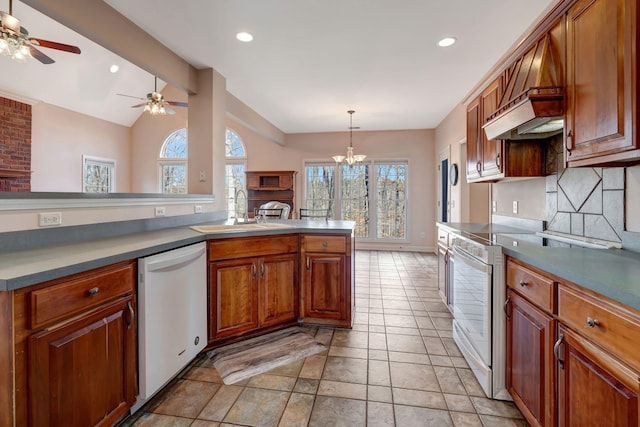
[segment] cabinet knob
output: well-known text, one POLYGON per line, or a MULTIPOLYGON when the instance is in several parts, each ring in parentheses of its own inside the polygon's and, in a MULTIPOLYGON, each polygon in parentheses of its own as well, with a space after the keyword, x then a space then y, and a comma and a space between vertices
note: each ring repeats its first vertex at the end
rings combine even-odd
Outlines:
POLYGON ((521 287, 525 287, 529 286, 528 282, 524 281, 525 280, 521 280, 520 279, 519 284, 521 287))
POLYGON ((587 317, 586 320, 586 325, 590 328, 594 328, 599 326, 600 325, 598 320, 590 317, 587 317))
POLYGON ((89 289, 87 292, 88 296, 94 296, 98 294, 99 292, 99 288, 97 287, 96 287, 89 289))
POLYGON ((329 244, 325 241, 323 241, 322 244, 323 247, 327 247, 328 245, 329 244))

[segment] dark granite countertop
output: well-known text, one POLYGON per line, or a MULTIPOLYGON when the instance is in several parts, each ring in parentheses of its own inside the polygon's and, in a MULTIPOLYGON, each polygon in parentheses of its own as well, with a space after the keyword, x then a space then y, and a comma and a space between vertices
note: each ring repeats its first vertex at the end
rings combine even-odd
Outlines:
POLYGON ((200 233, 186 226, 91 240, 4 253, 0 254, 0 291, 9 291, 118 262, 147 256, 210 239, 292 233, 330 233, 351 234, 355 225, 354 221, 317 221, 283 220, 294 228, 254 230, 239 232, 200 233))
MULTIPOLYGON (((640 253, 622 249, 596 249, 576 247, 566 248, 530 245, 510 246, 502 246, 504 254, 565 280, 571 282, 640 311, 640 253)), ((505 233, 503 226, 487 224, 469 224, 437 223, 438 227, 442 227, 453 233, 464 231, 474 233, 505 233)))

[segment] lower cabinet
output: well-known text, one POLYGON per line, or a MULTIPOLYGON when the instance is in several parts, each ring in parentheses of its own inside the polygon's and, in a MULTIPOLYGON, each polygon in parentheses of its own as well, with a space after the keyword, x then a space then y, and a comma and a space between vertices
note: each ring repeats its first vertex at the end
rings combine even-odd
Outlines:
POLYGON ((352 321, 354 298, 352 274, 353 270, 351 253, 352 243, 349 236, 301 235, 302 296, 302 318, 305 323, 350 327, 352 326, 352 321))
POLYGON ((137 393, 136 344, 135 263, 125 262, 15 291, 13 308, 15 351, 16 392, 15 425, 26 426, 110 426, 120 419, 135 402, 137 393))
POLYGON ((214 240, 209 241, 209 314, 209 342, 226 338, 240 336, 265 327, 296 322, 299 309, 298 264, 298 235, 284 236, 252 237, 214 240))

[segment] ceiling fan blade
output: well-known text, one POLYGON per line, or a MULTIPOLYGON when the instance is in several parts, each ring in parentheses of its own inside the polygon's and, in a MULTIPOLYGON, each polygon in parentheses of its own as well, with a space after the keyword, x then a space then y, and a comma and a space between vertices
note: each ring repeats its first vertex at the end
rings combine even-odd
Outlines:
POLYGON ((165 104, 168 104, 173 106, 184 107, 188 107, 188 103, 182 102, 169 101, 165 101, 165 104))
POLYGON ((142 107, 146 105, 146 103, 142 103, 140 104, 134 105, 130 108, 133 108, 142 107))
POLYGON ((76 46, 50 41, 37 38, 29 38, 29 41, 39 46, 54 49, 72 53, 79 54, 81 53, 81 49, 76 46))
POLYGON ((55 62, 54 60, 34 47, 30 45, 29 44, 29 49, 32 57, 34 58, 43 64, 51 64, 55 62))
POLYGON ((147 98, 144 98, 136 96, 129 95, 123 94, 119 94, 119 93, 115 95, 121 96, 128 97, 141 100, 145 100, 147 98))

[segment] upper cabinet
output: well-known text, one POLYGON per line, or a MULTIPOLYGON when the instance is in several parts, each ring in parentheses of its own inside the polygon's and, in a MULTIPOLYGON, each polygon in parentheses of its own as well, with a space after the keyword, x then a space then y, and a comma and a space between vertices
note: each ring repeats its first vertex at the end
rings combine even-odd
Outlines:
POLYGON ((295 198, 295 178, 298 171, 245 171, 247 182, 247 202, 248 214, 252 217, 255 209, 270 201, 276 201, 288 204, 290 208, 289 218, 293 217, 295 210, 294 202, 295 198))
POLYGON ((640 148, 634 127, 637 111, 636 63, 637 21, 637 5, 635 0, 578 0, 567 12, 567 51, 565 147, 565 159, 568 166, 579 166, 596 165, 601 166, 640 161, 640 148))

